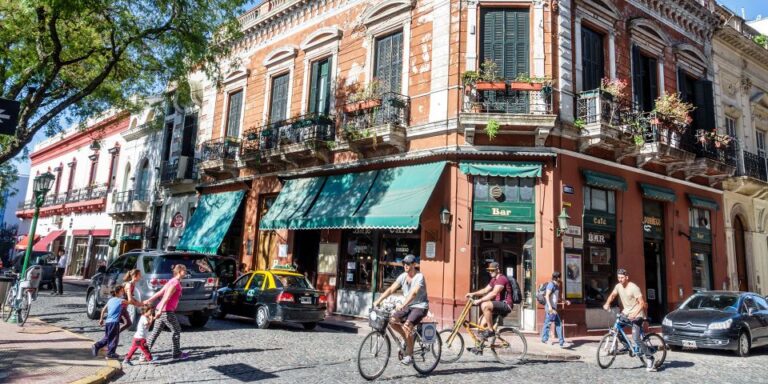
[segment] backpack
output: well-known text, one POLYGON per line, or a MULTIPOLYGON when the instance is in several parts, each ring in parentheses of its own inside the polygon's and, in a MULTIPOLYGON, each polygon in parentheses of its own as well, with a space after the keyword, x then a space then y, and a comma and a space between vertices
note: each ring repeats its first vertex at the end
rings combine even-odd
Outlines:
POLYGON ((522 301, 522 296, 521 291, 519 285, 515 279, 515 278, 511 276, 507 276, 507 280, 508 279, 512 289, 511 296, 512 294, 512 303, 515 304, 520 304, 522 301))
POLYGON ((547 287, 549 283, 549 281, 542 283, 538 288, 537 292, 536 293, 536 300, 542 305, 546 305, 546 297, 545 299, 547 287))

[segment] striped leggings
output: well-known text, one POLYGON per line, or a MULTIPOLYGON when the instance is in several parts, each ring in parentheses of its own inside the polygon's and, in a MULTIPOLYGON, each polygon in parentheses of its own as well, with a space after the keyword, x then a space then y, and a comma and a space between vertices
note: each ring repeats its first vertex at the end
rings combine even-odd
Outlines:
POLYGON ((153 330, 148 340, 149 349, 152 350, 154 344, 157 338, 160 334, 166 328, 172 332, 173 353, 173 357, 177 357, 181 355, 180 340, 180 333, 181 329, 176 314, 173 312, 162 312, 160 316, 155 321, 153 330))

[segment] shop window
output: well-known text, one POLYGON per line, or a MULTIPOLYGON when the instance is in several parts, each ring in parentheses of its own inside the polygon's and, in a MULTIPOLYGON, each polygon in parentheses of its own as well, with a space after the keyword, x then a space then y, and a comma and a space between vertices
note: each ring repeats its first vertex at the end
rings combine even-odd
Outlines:
POLYGON ((615 214, 615 191, 599 189, 588 186, 584 188, 584 200, 585 210, 591 210, 605 212, 612 214, 615 214))
POLYGON ((707 250, 692 250, 692 260, 691 264, 692 268, 692 287, 694 292, 712 289, 711 262, 711 253, 707 250))
POLYGON ((615 284, 616 259, 615 256, 615 237, 614 233, 589 230, 585 234, 585 257, 583 262, 584 266, 583 277, 584 275, 584 285, 585 304, 589 307, 601 307, 605 302, 615 284))
POLYGON ((689 219, 690 217, 689 223, 690 227, 711 230, 710 211, 706 209, 692 208, 690 211, 689 219))
POLYGON ((400 274, 404 272, 402 264, 402 260, 406 255, 411 254, 417 257, 417 265, 419 261, 420 240, 417 234, 383 234, 382 237, 380 251, 379 270, 381 275, 379 291, 384 291, 392 285, 400 274))
POLYGON ((517 202, 528 203, 534 203, 534 194, 535 180, 532 178, 514 178, 492 177, 477 176, 474 185, 474 201, 481 201, 517 202), (497 194, 501 191, 501 195, 497 194))
POLYGON ((347 236, 345 243, 344 255, 340 269, 343 271, 343 287, 347 289, 370 291, 373 281, 374 244, 372 231, 354 231, 347 236))

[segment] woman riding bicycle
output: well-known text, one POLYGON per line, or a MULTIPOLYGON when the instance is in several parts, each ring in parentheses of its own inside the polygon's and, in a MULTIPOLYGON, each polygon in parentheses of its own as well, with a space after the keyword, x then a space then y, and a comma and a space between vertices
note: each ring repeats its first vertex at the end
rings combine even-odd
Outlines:
POLYGON ((401 274, 393 284, 373 303, 374 307, 378 307, 382 301, 402 287, 404 298, 403 303, 397 305, 390 319, 392 329, 405 339, 406 343, 406 353, 400 363, 407 365, 412 364, 413 360, 414 337, 413 332, 414 329, 428 313, 428 299, 426 286, 424 276, 415 270, 415 256, 409 254, 404 257, 402 261, 405 272, 401 274))

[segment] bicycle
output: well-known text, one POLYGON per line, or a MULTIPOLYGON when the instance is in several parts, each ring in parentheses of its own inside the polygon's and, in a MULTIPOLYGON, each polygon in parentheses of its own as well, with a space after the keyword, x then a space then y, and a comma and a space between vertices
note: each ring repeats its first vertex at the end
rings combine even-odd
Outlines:
POLYGON ((463 327, 474 343, 474 347, 467 348, 467 350, 481 356, 485 348, 490 348, 499 364, 514 365, 525 361, 527 353, 527 342, 524 336, 514 327, 497 328, 502 324, 502 316, 494 315, 493 325, 494 335, 486 339, 478 338, 475 333, 489 330, 467 319, 473 303, 472 299, 468 301, 453 327, 440 331, 440 337, 445 339, 446 353, 443 353, 442 361, 450 363, 458 360, 463 353, 465 344, 462 334, 458 332, 463 327))
POLYGON ((19 274, 7 274, 16 280, 9 286, 6 292, 5 302, 0 307, 0 316, 3 320, 7 323, 15 312, 18 326, 23 326, 28 318, 32 303, 35 299, 37 294, 37 283, 39 284, 41 273, 41 266, 33 266, 27 269, 27 278, 19 282, 19 274))
MULTIPOLYGON (((405 340, 400 337, 398 333, 393 330, 389 322, 395 305, 389 304, 379 308, 372 308, 369 315, 369 324, 373 330, 364 338, 358 350, 357 362, 359 374, 368 381, 373 380, 382 375, 388 364, 391 352, 391 344, 390 337, 395 340, 398 348, 398 358, 403 359, 406 349, 405 340)), ((437 366, 440 360, 442 348, 442 343, 437 331, 436 322, 422 322, 414 328, 413 368, 420 374, 426 375, 432 372, 437 366)))
MULTIPOLYGON (((645 366, 645 356, 640 350, 639 345, 633 343, 632 339, 624 332, 624 328, 633 325, 630 321, 620 314, 616 314, 616 320, 613 326, 609 329, 609 333, 603 336, 597 350, 597 363, 602 369, 606 369, 610 367, 614 361, 617 355, 624 353, 624 351, 619 349, 619 343, 626 346, 630 357, 637 356, 645 366)), ((640 338, 654 358, 654 365, 656 369, 664 363, 667 352, 667 345, 661 336, 655 333, 651 333, 645 334, 641 327, 641 333, 640 338)))

